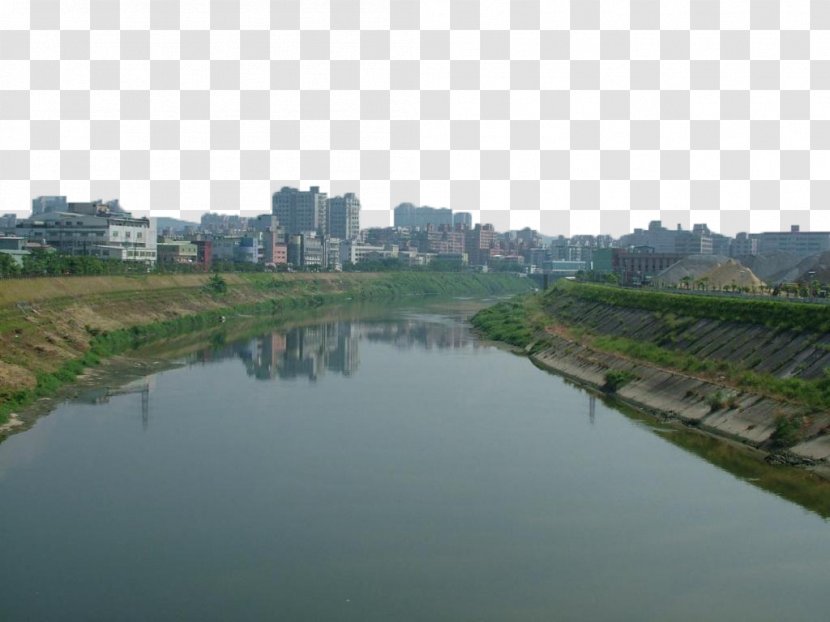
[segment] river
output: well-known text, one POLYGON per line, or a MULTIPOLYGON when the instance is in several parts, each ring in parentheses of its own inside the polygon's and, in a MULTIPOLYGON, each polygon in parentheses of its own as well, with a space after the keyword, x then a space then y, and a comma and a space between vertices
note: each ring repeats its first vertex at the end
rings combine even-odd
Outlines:
POLYGON ((291 328, 268 329, 235 341, 218 332, 209 344, 181 355, 177 365, 115 391, 97 390, 66 402, 27 431, 0 443, 0 527, 3 533, 0 569, 1 620, 767 620, 824 619, 827 614, 830 541, 825 498, 798 504, 753 482, 782 471, 758 465, 759 478, 746 477, 728 463, 741 460, 718 442, 712 452, 730 456, 706 459, 706 437, 626 414, 510 352, 478 341, 465 324, 475 304, 397 306, 365 317, 346 315, 291 328))

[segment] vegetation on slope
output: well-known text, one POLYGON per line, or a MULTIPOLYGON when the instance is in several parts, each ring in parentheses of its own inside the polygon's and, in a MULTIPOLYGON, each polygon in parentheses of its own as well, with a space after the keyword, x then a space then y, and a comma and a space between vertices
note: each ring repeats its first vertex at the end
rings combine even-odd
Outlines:
POLYGON ((748 369, 745 361, 731 361, 693 354, 678 347, 670 347, 647 339, 600 333, 579 322, 578 308, 563 315, 551 315, 552 303, 566 297, 623 308, 645 310, 659 314, 669 325, 673 322, 682 330, 688 328, 689 318, 708 319, 765 326, 772 330, 814 331, 830 329, 830 307, 824 305, 690 296, 650 291, 630 290, 609 286, 583 283, 561 282, 540 296, 528 296, 501 303, 480 312, 473 319, 473 324, 489 337, 515 346, 526 347, 533 342, 535 351, 544 346, 544 327, 554 325, 565 329, 572 338, 596 350, 730 384, 741 390, 804 405, 809 410, 830 409, 830 368, 819 378, 807 379, 791 376, 781 377, 748 369))
POLYGON ((546 323, 547 319, 541 304, 541 296, 533 294, 527 294, 523 296, 518 296, 508 301, 501 302, 480 311, 471 318, 471 324, 489 338, 496 341, 501 341, 519 348, 525 348, 537 340, 546 323))
POLYGON ((662 313, 670 313, 691 317, 752 324, 760 324, 772 329, 809 330, 819 332, 830 332, 830 305, 766 300, 732 298, 716 296, 700 296, 649 290, 628 289, 598 284, 561 281, 545 293, 546 300, 564 294, 585 300, 622 307, 639 309, 662 313))

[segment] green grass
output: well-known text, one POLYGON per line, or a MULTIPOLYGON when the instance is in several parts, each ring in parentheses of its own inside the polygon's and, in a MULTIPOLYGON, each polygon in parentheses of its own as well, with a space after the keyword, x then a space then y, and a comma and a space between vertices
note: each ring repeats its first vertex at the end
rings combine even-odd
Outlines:
POLYGON ((609 370, 604 377, 605 382, 602 388, 605 391, 609 393, 614 393, 621 388, 630 382, 635 378, 634 374, 625 370, 609 370))
POLYGON ((471 323, 488 338, 497 341, 501 341, 514 346, 524 348, 538 341, 545 324, 545 316, 540 303, 540 296, 529 294, 498 303, 479 312, 471 319, 471 323))
POLYGON ((604 285, 561 281, 544 295, 550 301, 563 294, 584 300, 621 307, 641 309, 676 316, 711 319, 733 322, 763 325, 771 329, 819 332, 830 332, 830 305, 711 296, 698 296, 649 290, 626 289, 604 285))

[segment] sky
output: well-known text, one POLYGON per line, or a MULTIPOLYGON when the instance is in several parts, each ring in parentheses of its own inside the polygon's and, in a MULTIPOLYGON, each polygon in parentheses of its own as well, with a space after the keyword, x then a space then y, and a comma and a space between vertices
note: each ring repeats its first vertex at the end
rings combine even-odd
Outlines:
POLYGON ((196 219, 206 211, 252 215, 270 211, 270 194, 283 186, 319 186, 331 195, 354 191, 362 198, 362 227, 390 225, 392 207, 403 201, 473 213, 474 222, 491 222, 500 230, 530 226, 548 235, 597 233, 619 235, 658 219, 670 228, 703 223, 722 233, 787 229, 830 230, 830 2, 820 0, 671 0, 301 0, 4 0, 0 30, 0 212, 28 213, 32 196, 63 193, 73 200, 120 198, 124 207, 138 214, 196 219))

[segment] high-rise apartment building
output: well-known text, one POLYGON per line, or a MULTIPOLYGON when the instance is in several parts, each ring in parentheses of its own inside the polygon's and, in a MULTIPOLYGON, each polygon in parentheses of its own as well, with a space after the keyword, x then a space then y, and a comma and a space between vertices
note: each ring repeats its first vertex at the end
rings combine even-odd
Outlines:
POLYGON ((295 188, 285 187, 272 195, 272 214, 276 216, 280 224, 289 235, 313 231, 322 236, 328 234, 328 202, 326 193, 321 193, 318 186, 313 186, 307 191, 301 191, 295 188))
POLYGON ((328 200, 328 232, 330 236, 344 240, 351 240, 357 238, 359 233, 359 218, 361 205, 357 196, 353 193, 347 193, 342 196, 333 197, 328 200))
POLYGON ((453 215, 451 210, 447 208, 434 208, 426 206, 420 207, 414 205, 410 203, 402 203, 394 209, 394 227, 414 227, 425 228, 429 225, 439 226, 442 225, 453 226, 453 215))
POLYGON ((493 225, 489 224, 482 225, 478 224, 472 229, 465 234, 465 241, 469 264, 475 265, 485 265, 489 263, 490 257, 490 250, 493 246, 495 241, 496 235, 493 225))
POLYGON ((472 228, 472 214, 465 212, 457 212, 453 214, 453 227, 458 228, 468 229, 472 228))

